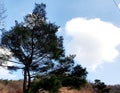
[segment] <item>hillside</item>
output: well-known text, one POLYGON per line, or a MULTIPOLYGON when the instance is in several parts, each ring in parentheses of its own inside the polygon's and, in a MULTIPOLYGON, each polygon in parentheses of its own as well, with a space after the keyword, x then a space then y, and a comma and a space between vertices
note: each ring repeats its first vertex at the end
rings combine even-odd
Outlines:
POLYGON ((22 93, 22 82, 23 84, 22 80, 15 81, 11 80, 10 81, 6 80, 0 80, 0 93, 22 93))
MULTIPOLYGON (((7 81, 9 80, 0 80, 0 93, 22 93, 22 82, 23 84, 22 80, 15 81, 13 80, 7 81)), ((62 87, 60 90, 60 93, 94 93, 95 90, 92 86, 92 84, 85 84, 87 85, 79 90, 74 89, 70 89, 66 87, 62 87)), ((110 93, 120 93, 120 85, 111 85, 109 86, 110 90, 110 93)), ((41 91, 43 90, 39 90, 41 91)), ((40 93, 42 92, 38 92, 40 93)), ((46 93, 48 93, 47 91, 46 93)))
MULTIPOLYGON (((0 80, 0 93, 22 93, 22 82, 23 84, 22 80, 14 81, 16 80, 8 80, 10 81, 6 80, 0 80)), ((62 87, 60 90, 60 93, 96 93, 94 92, 95 90, 92 85, 93 84, 88 83, 90 84, 85 84, 87 85, 79 90, 74 89, 70 89, 66 87, 62 87)), ((108 87, 110 88, 110 92, 108 93, 120 93, 120 85, 109 85, 108 87)), ((44 93, 42 91, 44 90, 40 90, 40 92, 38 93, 44 93)), ((44 92, 47 93, 49 92, 44 92)))
MULTIPOLYGON (((11 81, 5 80, 0 80, 0 93, 22 93, 22 80, 15 81, 9 80, 11 81)), ((60 89, 61 93, 93 93, 93 90, 91 86, 89 85, 86 86, 80 90, 71 89, 64 87, 63 87, 60 89)))

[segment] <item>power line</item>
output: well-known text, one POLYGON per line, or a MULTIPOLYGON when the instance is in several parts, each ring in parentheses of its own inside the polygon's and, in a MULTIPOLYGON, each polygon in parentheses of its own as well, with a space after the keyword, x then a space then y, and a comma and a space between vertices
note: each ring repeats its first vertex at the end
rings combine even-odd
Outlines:
POLYGON ((114 0, 113 1, 114 3, 117 8, 118 8, 118 9, 120 13, 120 9, 116 1, 114 0))

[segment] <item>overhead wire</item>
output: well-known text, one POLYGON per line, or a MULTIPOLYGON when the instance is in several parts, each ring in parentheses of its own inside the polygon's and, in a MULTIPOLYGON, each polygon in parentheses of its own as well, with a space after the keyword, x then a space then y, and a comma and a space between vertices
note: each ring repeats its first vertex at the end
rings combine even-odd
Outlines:
POLYGON ((119 7, 117 2, 114 0, 113 1, 114 3, 117 8, 118 8, 118 9, 120 13, 120 7, 119 7))

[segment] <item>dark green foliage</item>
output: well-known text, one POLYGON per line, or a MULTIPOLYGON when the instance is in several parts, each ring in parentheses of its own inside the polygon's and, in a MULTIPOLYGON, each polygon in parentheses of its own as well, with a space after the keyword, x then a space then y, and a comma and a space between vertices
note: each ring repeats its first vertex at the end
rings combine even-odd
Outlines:
POLYGON ((78 77, 73 76, 75 77, 64 77, 62 80, 62 85, 66 87, 74 88, 75 89, 79 89, 86 84, 86 80, 84 79, 82 79, 78 77))
POLYGON ((45 12, 46 5, 42 3, 40 4, 42 5, 36 4, 35 3, 35 7, 33 11, 33 14, 38 15, 43 18, 46 19, 46 10, 45 12))
MULTIPOLYGON (((87 74, 86 69, 81 67, 81 65, 75 65, 77 66, 71 65, 71 64, 75 63, 73 61, 73 59, 71 59, 72 61, 70 65, 70 63, 69 64, 65 64, 68 66, 66 67, 64 63, 64 66, 62 65, 59 66, 63 66, 58 69, 55 69, 51 72, 46 75, 41 77, 39 75, 35 76, 37 77, 37 80, 33 81, 33 83, 31 87, 31 91, 36 91, 34 92, 36 93, 37 90, 38 92, 38 89, 43 88, 41 89, 47 90, 52 93, 57 93, 58 91, 61 87, 68 87, 76 89, 80 89, 82 87, 86 84, 86 76, 87 74)), ((72 58, 70 57, 66 58, 69 59, 69 62, 71 60, 69 58, 72 58)))
POLYGON ((59 89, 60 87, 61 89, 62 84, 61 86, 61 81, 55 76, 49 76, 47 77, 41 77, 40 79, 36 80, 33 81, 31 88, 31 93, 38 93, 36 92, 40 89, 43 89, 49 91, 51 93, 57 93, 59 89))
POLYGON ((86 69, 81 67, 81 65, 76 65, 75 67, 71 68, 73 70, 70 72, 71 73, 65 76, 63 76, 62 80, 62 84, 63 86, 67 86, 73 88, 79 89, 86 84, 86 77, 87 73, 86 69))
POLYGON ((65 86, 73 88, 79 89, 86 84, 86 79, 87 73, 86 68, 84 68, 80 65, 74 65, 74 59, 75 55, 70 55, 70 56, 60 59, 60 64, 58 64, 56 69, 53 69, 53 71, 49 73, 52 74, 53 74, 57 76, 60 80, 62 84, 62 86, 65 86))
POLYGON ((96 83, 92 86, 94 87, 96 92, 99 93, 109 93, 110 92, 110 88, 106 87, 108 86, 104 84, 106 83, 99 81, 101 80, 96 79, 95 82, 96 83))
POLYGON ((37 93, 40 88, 40 78, 39 80, 35 80, 31 83, 31 87, 29 91, 29 93, 37 93))
POLYGON ((51 93, 57 93, 59 88, 61 87, 61 81, 55 76, 50 76, 52 77, 44 78, 42 79, 40 83, 41 88, 42 88, 49 91, 51 93))
POLYGON ((19 68, 22 68, 24 72, 24 82, 23 87, 24 93, 28 93, 28 91, 30 87, 31 78, 35 76, 35 75, 39 73, 42 74, 47 73, 47 71, 48 71, 54 67, 54 62, 58 62, 61 57, 64 57, 63 40, 64 39, 60 36, 59 38, 56 34, 58 30, 59 26, 58 26, 55 24, 47 21, 46 18, 46 10, 45 12, 46 5, 42 3, 43 4, 35 4, 35 8, 33 10, 32 14, 29 14, 25 16, 24 21, 23 23, 19 23, 16 21, 15 20, 16 24, 14 27, 12 27, 10 31, 6 32, 3 33, 2 38, 1 44, 2 46, 7 48, 8 49, 12 52, 14 57, 18 62, 20 64, 19 68), (33 73, 35 74, 32 74, 33 73))
POLYGON ((33 88, 30 89, 36 91, 37 91, 39 87, 38 86, 45 89, 45 90, 49 90, 50 92, 54 92, 56 93, 61 86, 68 86, 76 88, 80 88, 81 86, 85 84, 86 78, 87 73, 85 68, 83 68, 79 65, 75 66, 74 63, 74 59, 75 55, 71 55, 67 57, 65 55, 63 45, 63 40, 62 36, 57 36, 57 32, 59 28, 55 23, 48 22, 46 16, 46 10, 45 12, 46 5, 42 3, 40 4, 35 4, 35 8, 33 10, 32 14, 29 14, 25 16, 24 21, 23 23, 18 23, 16 20, 15 23, 16 23, 14 27, 12 27, 10 31, 6 32, 3 33, 1 43, 2 46, 5 47, 10 50, 13 54, 13 55, 17 62, 14 63, 19 63, 15 66, 9 67, 9 69, 19 69, 19 68, 23 69, 24 80, 23 83, 23 92, 26 93, 29 91, 31 84, 31 78, 37 75, 38 74, 45 76, 45 78, 41 78, 40 83, 39 82, 35 82, 35 84, 32 84, 33 88), (67 82, 67 85, 65 85, 65 82, 67 82), (48 77, 46 79, 46 76, 50 76, 48 77), (65 78, 60 78, 63 77, 65 78))
POLYGON ((38 91, 38 89, 42 88, 42 89, 50 91, 52 93, 57 93, 59 89, 59 88, 64 87, 68 87, 72 88, 79 89, 85 85, 86 83, 86 77, 87 73, 85 68, 83 68, 79 65, 74 66, 72 65, 71 67, 70 63, 68 68, 60 68, 56 70, 49 73, 47 74, 49 75, 41 77, 37 76, 38 77, 37 80, 36 80, 33 82, 31 90, 34 91, 38 91), (67 70, 70 69, 72 70, 67 70), (66 72, 67 71, 69 72, 66 72))
POLYGON ((67 57, 61 57, 63 58, 59 59, 59 62, 55 67, 49 74, 53 74, 59 77, 63 76, 67 74, 70 75, 71 71, 72 68, 73 70, 74 64, 74 59, 75 55, 71 55, 67 57))
POLYGON ((86 78, 87 73, 86 68, 82 68, 81 65, 76 65, 73 69, 71 73, 71 76, 74 76, 79 77, 84 79, 85 78, 86 78))

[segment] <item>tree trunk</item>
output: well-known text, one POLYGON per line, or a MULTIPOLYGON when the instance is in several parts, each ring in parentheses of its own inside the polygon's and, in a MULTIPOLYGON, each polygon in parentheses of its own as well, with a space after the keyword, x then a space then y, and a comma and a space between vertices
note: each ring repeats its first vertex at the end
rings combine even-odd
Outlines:
POLYGON ((31 83, 31 79, 30 72, 29 70, 27 71, 28 75, 28 79, 27 86, 27 90, 29 91, 31 83))
POLYGON ((23 93, 28 93, 27 90, 27 72, 25 67, 24 71, 24 75, 23 88, 23 93))
POLYGON ((31 80, 30 73, 29 69, 26 67, 25 67, 24 71, 24 75, 23 88, 23 93, 28 93, 29 92, 31 80))

